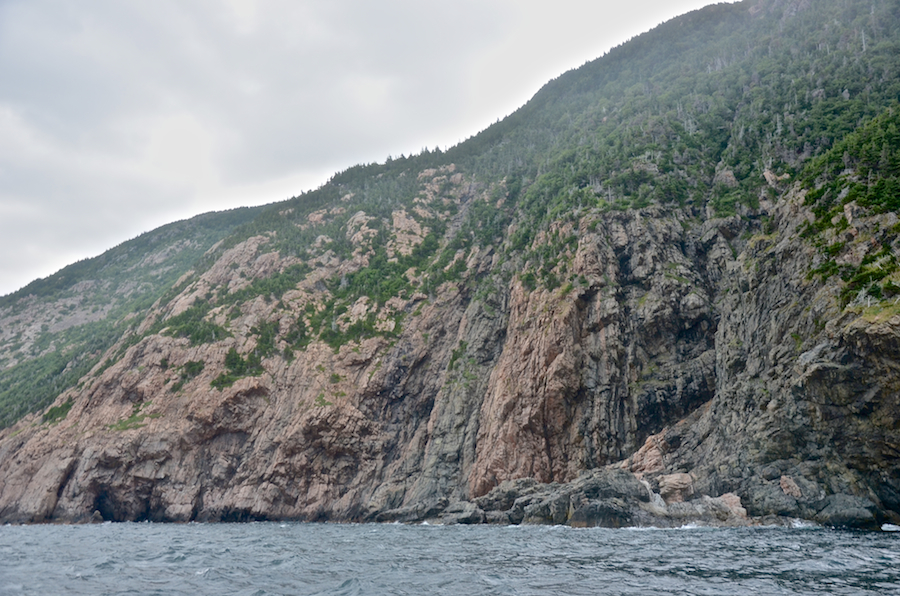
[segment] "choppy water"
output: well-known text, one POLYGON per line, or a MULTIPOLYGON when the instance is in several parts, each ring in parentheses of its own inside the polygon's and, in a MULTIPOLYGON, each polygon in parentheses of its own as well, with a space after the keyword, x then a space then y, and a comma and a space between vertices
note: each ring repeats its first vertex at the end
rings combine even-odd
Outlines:
POLYGON ((540 527, 276 524, 144 524, 67 526, 0 526, 0 594, 158 595, 356 595, 405 594, 500 595, 689 594, 693 595, 900 594, 900 534, 838 532, 819 528, 623 530, 540 527))

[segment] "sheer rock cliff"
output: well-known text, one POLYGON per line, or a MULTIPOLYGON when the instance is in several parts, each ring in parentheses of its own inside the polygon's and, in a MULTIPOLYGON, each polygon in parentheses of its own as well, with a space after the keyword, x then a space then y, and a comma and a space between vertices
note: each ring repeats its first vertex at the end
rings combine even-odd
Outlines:
MULTIPOLYGON (((0 518, 7 522, 84 521, 91 519, 168 521, 278 519, 349 520, 474 519, 453 502, 481 503, 479 521, 541 521, 582 524, 695 519, 738 519, 722 498, 753 516, 782 515, 860 527, 898 518, 897 450, 899 315, 838 314, 834 286, 805 276, 815 252, 798 237, 798 227, 811 217, 796 193, 787 195, 767 215, 775 229, 767 234, 754 233, 753 217, 698 221, 689 210, 656 208, 609 213, 560 225, 559 233, 577 237, 565 250, 579 283, 565 288, 528 290, 517 276, 495 275, 492 288, 476 297, 464 284, 444 283, 429 297, 421 293, 381 308, 405 314, 401 333, 332 346, 314 341, 286 359, 276 350, 261 361, 265 372, 216 388, 213 381, 227 372, 228 353, 251 354, 261 340, 251 330, 271 319, 283 330, 325 291, 320 280, 365 263, 365 250, 345 261, 325 254, 301 284, 277 303, 260 296, 229 313, 213 310, 208 317, 228 327, 230 336, 199 345, 161 330, 125 347, 121 358, 56 401, 71 408, 62 420, 48 424, 33 416, 4 431, 0 440, 0 518), (578 491, 587 471, 626 470, 637 483, 616 507, 578 491), (540 490, 534 486, 567 486, 549 514, 512 502, 540 490), (522 478, 505 507, 477 500, 522 478), (195 375, 183 374, 191 361, 206 363, 195 375)), ((280 270, 295 263, 266 250, 266 237, 255 237, 228 251, 173 302, 168 313, 155 311, 142 326, 182 313, 211 287, 241 288, 243 271, 280 270)), ((491 250, 475 247, 466 256, 468 274, 504 270, 491 250)), ((365 316, 364 300, 355 316, 365 316)))

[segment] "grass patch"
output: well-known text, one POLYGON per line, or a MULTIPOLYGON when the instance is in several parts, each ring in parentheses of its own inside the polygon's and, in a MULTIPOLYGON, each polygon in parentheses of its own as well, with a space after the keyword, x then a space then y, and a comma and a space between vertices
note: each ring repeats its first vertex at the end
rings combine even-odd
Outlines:
POLYGON ((460 341, 459 346, 452 351, 450 359, 447 368, 449 372, 454 370, 459 359, 465 352, 467 348, 467 343, 464 341, 460 341))
POLYGON ((870 323, 880 323, 888 320, 895 316, 900 315, 900 304, 891 301, 889 302, 882 302, 867 308, 861 309, 860 314, 863 319, 870 323))
POLYGON ((55 424, 66 418, 66 417, 75 401, 70 397, 62 405, 49 408, 42 416, 42 423, 55 424))
POLYGON ((125 431, 140 428, 146 426, 143 420, 154 419, 161 417, 160 413, 148 414, 142 414, 141 412, 144 407, 153 403, 149 401, 133 405, 132 415, 114 424, 108 425, 107 429, 114 431, 125 431))

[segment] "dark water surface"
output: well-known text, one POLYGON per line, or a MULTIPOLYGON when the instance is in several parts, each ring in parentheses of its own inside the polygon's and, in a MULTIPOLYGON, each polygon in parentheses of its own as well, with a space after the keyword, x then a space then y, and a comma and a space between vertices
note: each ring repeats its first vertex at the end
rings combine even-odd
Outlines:
POLYGON ((550 527, 344 525, 256 523, 246 524, 108 524, 77 526, 0 526, 0 595, 110 595, 114 594, 155 595, 369 595, 392 594, 426 595, 533 594, 688 594, 695 595, 900 594, 900 533, 855 533, 812 528, 621 530, 550 527))

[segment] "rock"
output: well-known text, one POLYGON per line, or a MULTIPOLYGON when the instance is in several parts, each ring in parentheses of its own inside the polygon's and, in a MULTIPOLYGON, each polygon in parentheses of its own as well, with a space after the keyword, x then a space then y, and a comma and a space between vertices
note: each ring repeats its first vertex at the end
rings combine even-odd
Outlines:
POLYGON ((485 522, 485 512, 472 502, 457 502, 449 505, 442 513, 440 517, 441 522, 446 525, 463 524, 480 524, 485 522))
POLYGON ((723 185, 730 188, 738 187, 738 182, 732 170, 726 169, 722 169, 717 172, 714 178, 714 183, 723 185))
POLYGON ((628 507, 623 501, 616 499, 592 501, 576 509, 569 518, 568 524, 574 527, 595 527, 618 528, 633 526, 633 517, 628 507))
POLYGON ((661 435, 652 435, 646 439, 644 445, 626 461, 626 466, 632 473, 641 474, 659 472, 665 470, 664 459, 664 455, 665 445, 661 435))
POLYGON ((515 509, 523 508, 522 515, 520 523, 533 524, 561 525, 567 522, 572 512, 571 508, 570 495, 564 492, 555 491, 543 499, 525 505, 520 499, 514 505, 515 509))
POLYGON ((781 470, 774 466, 768 465, 763 467, 760 471, 760 475, 763 479, 768 480, 773 480, 782 476, 781 470))
POLYGON ((570 484, 570 490, 580 498, 587 499, 621 498, 629 501, 640 502, 647 502, 650 498, 648 488, 637 479, 635 475, 624 471, 616 467, 609 467, 605 469, 595 470, 588 474, 585 474, 570 484))
POLYGON ((690 498, 694 493, 692 475, 684 473, 659 476, 659 493, 667 504, 682 502, 690 498))
POLYGON ((420 502, 404 507, 384 511, 374 510, 368 517, 368 521, 387 522, 402 522, 406 523, 437 518, 447 507, 447 501, 442 499, 428 503, 420 502))
POLYGON ((729 513, 729 517, 733 517, 741 519, 747 519, 747 510, 742 505, 740 497, 732 493, 727 493, 718 497, 718 500, 728 508, 729 513))
POLYGON ((487 512, 494 511, 504 511, 510 509, 518 498, 534 493, 539 488, 539 483, 532 478, 524 478, 522 479, 511 480, 505 481, 495 487, 487 494, 475 499, 475 503, 483 510, 487 512))
POLYGON ((824 501, 824 506, 816 515, 814 519, 823 525, 839 527, 871 529, 876 529, 881 525, 876 520, 875 512, 877 509, 874 503, 868 499, 845 494, 837 494, 828 496, 824 501))
POLYGON ((787 495, 798 499, 802 498, 802 491, 794 480, 789 476, 782 475, 780 479, 780 486, 783 492, 787 495))
POLYGON ((476 500, 478 504, 490 510, 487 519, 493 523, 566 524, 583 527, 624 527, 632 524, 634 514, 643 503, 649 503, 651 498, 649 489, 633 475, 616 466, 584 473, 573 482, 566 484, 540 484, 531 479, 504 482, 486 495, 476 500), (496 511, 508 507, 506 512, 496 511))
POLYGON ((500 525, 510 525, 514 524, 510 513, 506 511, 485 511, 485 523, 500 525))
POLYGON ((745 492, 744 502, 748 513, 755 516, 773 515, 794 517, 798 516, 800 510, 796 498, 784 493, 779 486, 771 484, 755 485, 745 492))

